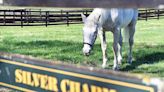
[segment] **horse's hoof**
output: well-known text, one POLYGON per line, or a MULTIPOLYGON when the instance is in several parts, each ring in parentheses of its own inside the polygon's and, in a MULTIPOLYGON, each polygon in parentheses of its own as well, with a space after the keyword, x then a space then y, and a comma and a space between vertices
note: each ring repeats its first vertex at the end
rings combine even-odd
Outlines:
POLYGON ((131 65, 132 63, 132 57, 128 57, 127 63, 131 65))
POLYGON ((127 63, 131 65, 132 63, 131 59, 130 61, 127 61, 127 63))
POLYGON ((122 63, 122 57, 119 57, 118 60, 118 64, 121 65, 122 63))
POLYGON ((123 63, 120 61, 117 63, 120 65, 123 63))
POLYGON ((106 65, 102 64, 102 68, 105 69, 106 67, 106 65))
POLYGON ((113 67, 114 72, 115 71, 119 71, 121 69, 118 67, 113 67))

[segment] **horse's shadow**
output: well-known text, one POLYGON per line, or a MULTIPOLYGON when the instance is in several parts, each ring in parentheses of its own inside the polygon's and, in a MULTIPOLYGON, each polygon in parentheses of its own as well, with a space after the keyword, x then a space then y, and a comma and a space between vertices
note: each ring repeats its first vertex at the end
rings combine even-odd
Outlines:
POLYGON ((57 54, 61 53, 62 54, 67 53, 71 53, 79 51, 81 51, 82 45, 79 41, 79 43, 69 42, 57 40, 38 40, 34 41, 30 41, 28 42, 24 41, 18 42, 14 41, 16 42, 10 41, 3 41, 4 46, 0 46, 0 51, 15 53, 19 53, 20 52, 22 54, 36 56, 36 55, 40 56, 38 55, 43 54, 45 53, 46 54, 59 53, 57 54), (32 50, 36 50, 37 51, 32 51, 32 50))
MULTIPOLYGON (((161 46, 150 47, 146 50, 143 50, 143 52, 141 47, 140 50, 139 50, 135 52, 134 53, 135 58, 136 58, 131 65, 126 65, 126 67, 121 68, 121 71, 130 71, 134 70, 140 66, 144 64, 150 65, 153 64, 158 63, 164 60, 164 51, 162 51, 164 47, 163 45, 161 46), (144 51, 149 51, 150 50, 154 50, 151 52, 146 52, 144 51), (158 48, 158 50, 156 52, 155 50, 158 48), (145 53, 141 55, 140 56, 141 53, 145 53), (160 47, 161 49, 160 51, 159 49, 160 47)), ((164 73, 164 70, 163 71, 164 73)))

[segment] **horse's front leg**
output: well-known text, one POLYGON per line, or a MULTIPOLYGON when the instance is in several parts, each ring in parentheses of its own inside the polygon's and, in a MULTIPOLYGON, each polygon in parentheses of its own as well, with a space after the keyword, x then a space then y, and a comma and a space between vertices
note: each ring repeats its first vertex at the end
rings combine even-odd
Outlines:
POLYGON ((113 40, 113 47, 114 57, 114 61, 113 70, 118 70, 119 68, 118 62, 118 58, 119 52, 118 53, 119 49, 119 45, 118 47, 119 42, 120 32, 121 31, 120 28, 115 28, 115 30, 113 30, 113 35, 114 39, 113 40))
POLYGON ((104 31, 100 30, 99 29, 99 33, 98 31, 100 38, 101 42, 101 46, 103 57, 103 61, 102 68, 105 68, 106 67, 107 59, 108 61, 107 57, 107 53, 106 49, 107 47, 106 40, 106 36, 104 31))

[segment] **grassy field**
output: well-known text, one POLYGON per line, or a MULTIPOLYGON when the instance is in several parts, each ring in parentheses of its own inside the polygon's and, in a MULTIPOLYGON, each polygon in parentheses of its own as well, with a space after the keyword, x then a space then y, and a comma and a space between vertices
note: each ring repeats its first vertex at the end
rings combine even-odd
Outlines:
MULTIPOLYGON (((63 62, 67 62, 73 64, 98 67, 102 64, 102 56, 99 39, 97 39, 94 49, 91 56, 87 57, 83 56, 82 51, 82 45, 83 47, 82 40, 82 24, 78 24, 80 25, 71 25, 68 27, 65 25, 44 27, 26 27, 22 28, 20 27, 0 27, 0 51, 23 54, 25 55, 29 55, 40 58, 63 61, 63 62)), ((139 21, 138 21, 136 34, 135 37, 135 43, 133 52, 134 54, 133 64, 131 66, 126 63, 127 56, 127 52, 125 46, 123 48, 123 64, 121 67, 121 71, 125 71, 126 72, 146 74, 146 75, 153 76, 164 77, 164 18, 159 20, 139 21)), ((108 56, 109 60, 107 69, 111 69, 113 64, 112 40, 112 35, 109 31, 107 34, 108 46, 108 56)))

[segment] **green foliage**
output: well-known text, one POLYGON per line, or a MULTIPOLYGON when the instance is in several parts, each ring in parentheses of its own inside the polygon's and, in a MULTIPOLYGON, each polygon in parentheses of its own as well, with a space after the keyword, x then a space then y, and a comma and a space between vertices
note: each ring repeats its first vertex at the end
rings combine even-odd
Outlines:
MULTIPOLYGON (((8 52, 13 53, 17 53, 26 55, 30 55, 35 57, 60 61, 61 61, 73 64, 83 65, 87 66, 100 67, 102 63, 102 56, 99 39, 97 39, 96 43, 92 52, 91 56, 87 57, 85 57, 82 53, 83 40, 82 35, 82 24, 78 25, 71 25, 68 27, 64 25, 57 26, 39 27, 0 27, 0 43, 1 41, 0 47, 0 51, 8 52)), ((121 65, 121 71, 129 72, 134 73, 142 73, 146 74, 150 76, 157 76, 164 77, 164 23, 164 19, 159 20, 139 21, 138 21, 136 34, 135 37, 135 41, 133 53, 134 58, 133 62, 134 61, 132 65, 128 65, 126 62, 127 56, 127 49, 124 45, 123 50, 123 65, 121 65)), ((108 48, 108 59, 109 57, 108 65, 107 69, 111 69, 113 64, 113 59, 112 42, 113 40, 112 35, 109 31, 107 34, 108 48)))

